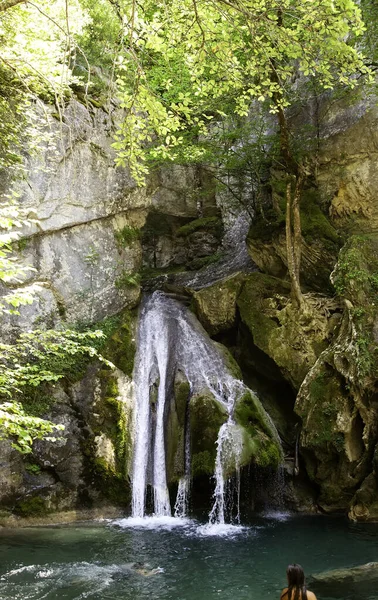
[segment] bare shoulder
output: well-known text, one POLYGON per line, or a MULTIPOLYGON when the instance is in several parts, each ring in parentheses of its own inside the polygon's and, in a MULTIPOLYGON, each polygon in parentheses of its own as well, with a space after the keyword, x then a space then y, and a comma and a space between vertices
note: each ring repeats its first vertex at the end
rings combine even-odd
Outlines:
MULTIPOLYGON (((280 596, 280 600, 281 600, 286 596, 288 589, 287 587, 283 589, 280 596)), ((312 598, 311 600, 313 600, 312 598)))
POLYGON ((314 593, 310 591, 307 591, 307 599, 310 600, 317 600, 317 599, 314 593))

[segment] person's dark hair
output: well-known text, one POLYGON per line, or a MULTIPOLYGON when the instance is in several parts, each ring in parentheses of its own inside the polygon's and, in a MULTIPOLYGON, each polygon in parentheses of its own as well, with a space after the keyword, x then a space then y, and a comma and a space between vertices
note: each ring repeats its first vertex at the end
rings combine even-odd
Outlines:
POLYGON ((286 571, 287 575, 288 584, 288 588, 286 593, 288 600, 307 600, 307 591, 305 585, 305 578, 303 568, 299 564, 295 564, 295 563, 288 566, 286 571))

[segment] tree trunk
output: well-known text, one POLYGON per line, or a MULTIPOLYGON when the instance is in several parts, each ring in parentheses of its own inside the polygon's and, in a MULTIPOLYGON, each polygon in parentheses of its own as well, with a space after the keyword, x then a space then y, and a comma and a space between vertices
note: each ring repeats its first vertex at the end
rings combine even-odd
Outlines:
POLYGON ((0 13, 5 11, 19 4, 28 2, 26 1, 28 0, 4 0, 2 1, 0 0, 0 13))
POLYGON ((300 172, 299 177, 292 177, 291 181, 287 184, 286 191, 286 243, 288 270, 291 283, 291 290, 292 300, 299 308, 303 308, 303 298, 300 285, 300 270, 301 248, 302 239, 301 236, 300 211, 299 205, 302 183, 302 176, 300 172))

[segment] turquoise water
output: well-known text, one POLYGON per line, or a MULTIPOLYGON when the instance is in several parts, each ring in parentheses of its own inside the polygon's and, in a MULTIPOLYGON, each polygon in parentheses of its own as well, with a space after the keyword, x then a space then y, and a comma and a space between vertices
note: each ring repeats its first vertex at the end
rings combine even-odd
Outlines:
MULTIPOLYGON (((194 521, 162 520, 149 519, 142 521, 123 520, 104 523, 90 523, 78 526, 31 528, 20 530, 0 530, 0 600, 61 599, 108 599, 137 600, 141 599, 172 600, 261 600, 278 598, 285 581, 285 569, 289 562, 300 562, 308 575, 328 569, 351 566, 378 560, 378 527, 374 525, 352 524, 343 519, 323 517, 287 517, 278 515, 273 518, 259 518, 244 528, 228 527, 211 529, 194 521), (135 567, 134 562, 144 563, 135 567)), ((366 598, 378 598, 373 589, 366 598)), ((351 592, 350 598, 360 598, 351 592)))

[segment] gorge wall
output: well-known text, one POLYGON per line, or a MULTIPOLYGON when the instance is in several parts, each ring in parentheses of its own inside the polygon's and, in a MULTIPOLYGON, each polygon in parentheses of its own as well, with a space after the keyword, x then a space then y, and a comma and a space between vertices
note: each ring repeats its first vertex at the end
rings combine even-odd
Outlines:
MULTIPOLYGON (((305 190, 301 206, 303 245, 301 280, 307 309, 301 314, 292 306, 287 275, 282 174, 272 170, 267 206, 253 220, 247 239, 248 252, 254 264, 239 260, 222 279, 223 258, 233 252, 224 242, 225 217, 214 180, 200 168, 168 166, 151 176, 146 188, 137 188, 125 169, 115 169, 111 143, 117 115, 73 101, 68 105, 62 124, 55 120, 56 135, 44 154, 29 159, 30 178, 20 186, 21 202, 36 222, 27 228, 18 246, 21 259, 34 268, 21 284, 35 291, 35 302, 20 309, 20 316, 6 317, 2 324, 2 340, 12 339, 19 331, 62 324, 97 325, 108 334, 103 354, 116 365, 114 370, 96 362, 71 365, 70 375, 54 388, 38 390, 29 403, 30 412, 66 425, 55 443, 40 441, 34 444, 33 455, 24 457, 12 450, 8 441, 1 441, 0 490, 2 523, 21 522, 23 517, 45 519, 51 512, 90 509, 102 514, 111 507, 128 507, 130 502, 130 428, 134 392, 132 383, 137 313, 142 288, 160 289, 188 303, 205 329, 222 347, 231 368, 241 369, 246 384, 256 391, 279 431, 286 457, 286 504, 296 510, 348 511, 352 519, 376 519, 378 515, 377 456, 378 235, 378 185, 376 165, 378 113, 373 96, 323 100, 315 112, 313 104, 293 115, 293 127, 311 124, 317 133, 316 174, 305 190)), ((206 448, 207 439, 200 440, 206 427, 213 437, 214 423, 220 416, 201 407, 197 448, 206 448)), ((175 394, 179 400, 186 382, 177 382, 175 394)), ((211 470, 207 465, 195 475, 208 477, 211 470)))

